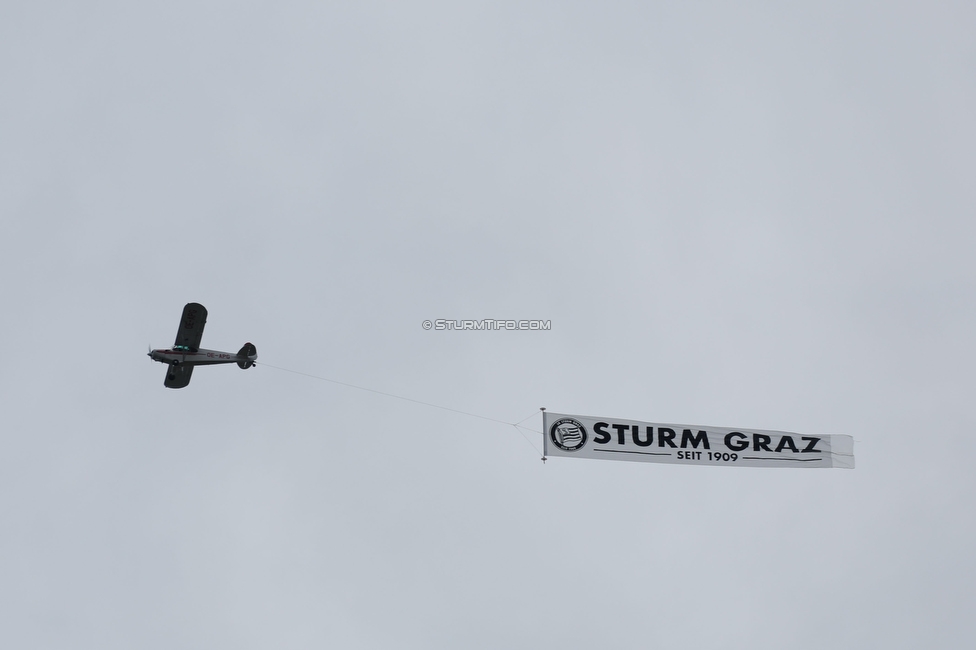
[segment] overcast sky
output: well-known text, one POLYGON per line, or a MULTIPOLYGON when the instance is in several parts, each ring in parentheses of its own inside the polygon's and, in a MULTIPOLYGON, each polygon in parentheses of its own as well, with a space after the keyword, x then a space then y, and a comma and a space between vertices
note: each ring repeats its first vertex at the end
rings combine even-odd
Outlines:
MULTIPOLYGON (((646 2, 284 2, 0 3, 0 408, 0 642, 10 648, 916 648, 971 648, 976 631, 974 378, 976 313, 976 10, 971 2, 650 3, 646 2), (261 366, 261 362, 508 422, 549 410, 639 420, 853 435, 858 466, 854 471, 689 467, 560 458, 540 463, 541 434, 261 366), (163 388, 165 368, 145 357, 147 346, 171 346, 185 302, 209 308, 204 347, 235 351, 247 340, 258 346, 259 366, 198 368, 186 390, 163 388), (549 319, 550 331, 425 331, 423 319, 549 319)), ((524 424, 541 433, 538 414, 524 424)))

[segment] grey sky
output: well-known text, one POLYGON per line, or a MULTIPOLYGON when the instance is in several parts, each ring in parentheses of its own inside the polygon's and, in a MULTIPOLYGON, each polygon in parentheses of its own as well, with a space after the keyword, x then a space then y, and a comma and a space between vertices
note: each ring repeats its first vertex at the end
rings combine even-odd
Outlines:
POLYGON ((401 647, 406 648, 969 648, 976 631, 973 408, 976 168, 976 11, 971 3, 436 3, 175 3, 153 8, 105 3, 0 4, 0 294, 5 352, 0 369, 0 640, 15 648, 401 647), (562 413, 854 435, 858 469, 817 471, 702 468, 558 459, 545 464, 514 428, 261 367, 261 361, 514 423, 545 406, 562 413), (169 391, 144 348, 171 344, 185 302, 209 308, 205 347, 233 350, 253 340, 260 356, 257 369, 200 368, 187 390, 169 391), (431 332, 420 322, 433 319, 550 319, 549 332, 431 332))

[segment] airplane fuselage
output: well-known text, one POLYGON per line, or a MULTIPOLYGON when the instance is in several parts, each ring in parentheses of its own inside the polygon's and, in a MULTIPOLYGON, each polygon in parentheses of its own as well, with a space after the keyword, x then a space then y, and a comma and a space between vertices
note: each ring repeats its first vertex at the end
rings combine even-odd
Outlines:
POLYGON ((233 363, 248 359, 252 361, 257 358, 256 355, 242 358, 235 353, 204 349, 199 349, 195 352, 169 349, 157 349, 151 351, 150 357, 155 361, 171 365, 185 365, 189 366, 210 365, 233 363))
POLYGON ((206 308, 198 303, 187 303, 184 307, 175 341, 171 349, 150 350, 148 355, 152 360, 168 365, 164 382, 164 387, 176 389, 187 387, 191 379, 194 366, 202 365, 235 364, 243 370, 253 367, 257 358, 257 348, 250 342, 245 343, 237 353, 199 348, 208 314, 206 308))

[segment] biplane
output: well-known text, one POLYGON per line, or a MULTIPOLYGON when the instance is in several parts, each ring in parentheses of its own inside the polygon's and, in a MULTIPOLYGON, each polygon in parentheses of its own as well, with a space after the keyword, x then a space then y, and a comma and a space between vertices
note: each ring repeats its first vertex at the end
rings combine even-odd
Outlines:
POLYGON ((168 365, 164 386, 175 389, 185 387, 189 384, 194 366, 236 363, 242 370, 253 366, 257 358, 256 347, 248 341, 236 354, 233 353, 199 348, 208 313, 205 307, 197 303, 188 303, 184 308, 175 342, 172 349, 153 349, 147 354, 151 359, 168 365))

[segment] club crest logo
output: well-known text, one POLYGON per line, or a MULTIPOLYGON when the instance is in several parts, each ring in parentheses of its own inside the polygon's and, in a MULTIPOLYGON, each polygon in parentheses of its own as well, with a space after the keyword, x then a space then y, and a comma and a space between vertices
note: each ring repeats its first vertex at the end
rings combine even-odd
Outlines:
POLYGON ((553 423, 550 428, 550 439, 555 446, 564 451, 573 452, 579 450, 585 445, 587 438, 587 433, 585 428, 581 423, 574 419, 570 418, 563 418, 553 423))

